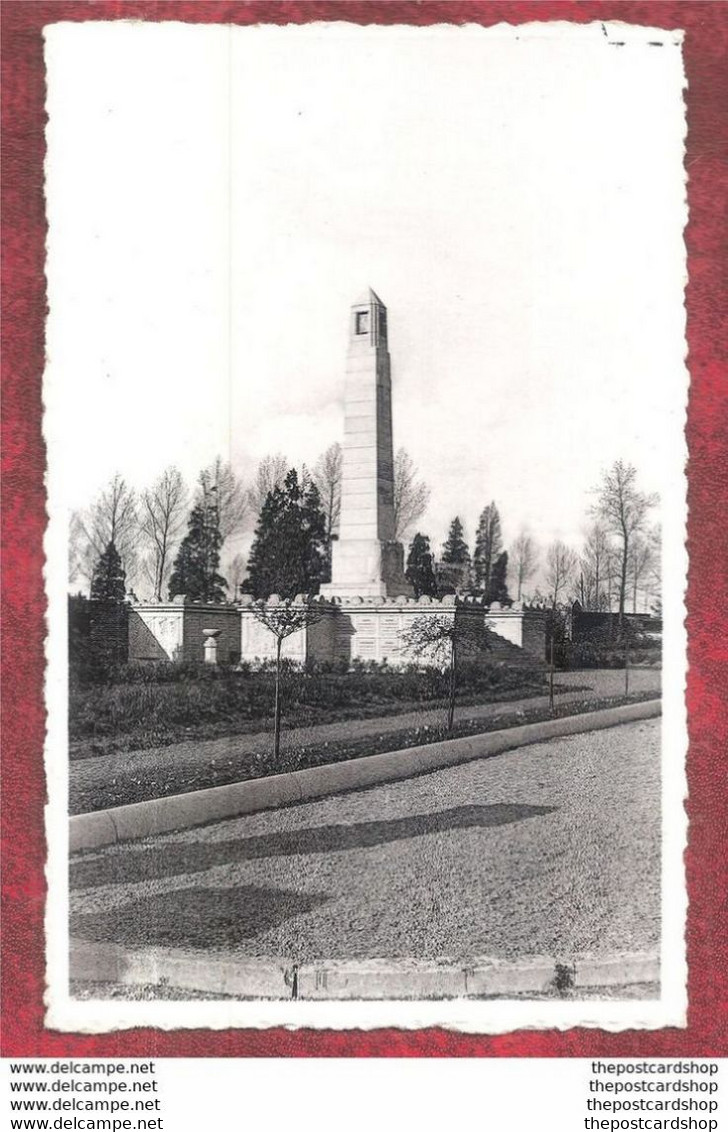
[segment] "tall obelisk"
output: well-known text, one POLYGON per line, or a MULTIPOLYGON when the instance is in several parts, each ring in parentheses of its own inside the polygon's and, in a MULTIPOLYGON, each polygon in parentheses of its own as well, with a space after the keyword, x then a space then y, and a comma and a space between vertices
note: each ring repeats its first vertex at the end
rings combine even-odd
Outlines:
POLYGON ((351 307, 345 390, 345 418, 341 510, 339 536, 332 546, 332 581, 320 590, 326 596, 392 597, 413 595, 413 590, 404 575, 404 554, 402 544, 395 541, 391 391, 391 369, 387 338, 387 311, 381 300, 371 289, 351 307))

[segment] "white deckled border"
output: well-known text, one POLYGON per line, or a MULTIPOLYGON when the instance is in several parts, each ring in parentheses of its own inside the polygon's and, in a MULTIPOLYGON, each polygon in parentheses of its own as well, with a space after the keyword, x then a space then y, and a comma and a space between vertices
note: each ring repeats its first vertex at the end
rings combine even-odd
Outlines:
MULTIPOLYGON (((684 694, 686 673, 685 584, 687 570, 684 412, 688 377, 674 421, 673 461, 663 502, 664 535, 663 828, 663 907, 660 999, 655 1001, 585 1001, 314 1002, 298 1001, 231 1003, 122 1002, 104 1003, 73 1000, 68 996, 69 957, 68 920, 67 647, 66 602, 67 520, 62 467, 57 463, 54 423, 63 391, 50 382, 44 388, 44 436, 48 453, 47 479, 49 522, 45 543, 48 614, 46 698, 48 722, 45 762, 49 798, 46 810, 48 903, 46 913, 47 961, 46 1026, 58 1030, 92 1034, 148 1025, 167 1030, 204 1027, 216 1030, 237 1027, 261 1029, 275 1026, 350 1029, 442 1027, 469 1033, 501 1033, 522 1029, 589 1027, 615 1032, 630 1028, 652 1029, 686 1025, 686 968, 684 937, 687 903, 682 859, 687 840, 685 756, 687 748, 687 726, 684 694)), ((343 23, 230 29, 228 33, 277 39, 292 33, 306 38, 334 34, 342 45, 347 38, 363 34, 378 37, 395 35, 411 41, 436 36, 470 36, 484 42, 501 37, 592 42, 603 39, 612 51, 624 43, 647 50, 681 47, 683 33, 614 22, 583 25, 558 22, 512 26, 357 27, 343 23)), ((55 24, 46 28, 46 59, 49 69, 49 142, 54 135, 54 108, 61 93, 53 86, 53 58, 68 35, 90 35, 96 25, 92 24, 55 24)), ((46 347, 52 358, 57 330, 53 316, 54 248, 54 197, 49 195, 48 277, 51 308, 46 347)), ((169 23, 167 34, 210 35, 211 28, 169 23)), ((159 33, 160 25, 137 24, 135 34, 159 33)), ((53 168, 48 162, 45 179, 52 184, 53 168)), ((120 21, 128 36, 132 23, 120 21)))

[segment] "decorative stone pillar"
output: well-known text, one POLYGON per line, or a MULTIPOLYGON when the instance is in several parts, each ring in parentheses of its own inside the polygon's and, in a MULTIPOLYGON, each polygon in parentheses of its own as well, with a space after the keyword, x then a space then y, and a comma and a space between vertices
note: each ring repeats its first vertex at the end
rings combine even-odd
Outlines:
POLYGON ((221 629, 203 629, 204 645, 204 663, 216 665, 218 662, 218 638, 221 632, 221 629))

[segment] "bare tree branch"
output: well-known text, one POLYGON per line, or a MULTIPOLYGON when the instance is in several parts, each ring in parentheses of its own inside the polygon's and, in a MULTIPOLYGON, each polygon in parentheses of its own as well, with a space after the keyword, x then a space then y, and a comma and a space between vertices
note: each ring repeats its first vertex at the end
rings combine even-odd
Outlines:
POLYGON ((340 520, 343 453, 340 443, 333 443, 319 458, 313 470, 312 478, 319 492, 322 508, 326 517, 326 536, 329 541, 333 535, 337 534, 340 520))
POLYGON ((207 504, 207 498, 211 492, 215 491, 220 533, 223 543, 231 536, 240 531, 249 510, 249 501, 248 494, 244 489, 240 480, 233 470, 231 464, 217 457, 214 462, 200 473, 199 482, 203 502, 207 504))
POLYGON ((644 493, 637 489, 637 471, 633 465, 617 460, 603 478, 595 510, 602 519, 608 531, 616 537, 619 547, 619 579, 618 598, 619 618, 621 624, 625 609, 630 550, 634 536, 644 530, 650 509, 657 503, 657 496, 644 493))
POLYGON ((68 547, 68 578, 69 586, 72 587, 83 580, 90 584, 92 577, 94 563, 89 560, 87 541, 82 514, 78 511, 72 511, 69 522, 68 547))
POLYGON ((535 573, 538 565, 538 552, 533 538, 523 530, 514 541, 510 549, 510 561, 517 591, 517 601, 522 601, 523 589, 526 584, 535 573))
POLYGON ((447 716, 447 728, 450 732, 453 727, 458 675, 458 662, 464 648, 472 652, 488 648, 483 611, 471 610, 464 614, 453 609, 452 617, 441 613, 416 617, 402 635, 403 649, 415 657, 424 658, 429 664, 449 668, 449 686, 447 716))
POLYGON ((425 513, 430 497, 430 489, 424 482, 417 479, 417 469, 413 461, 404 448, 400 448, 397 452, 394 463, 394 511, 395 541, 402 541, 407 533, 425 513))
POLYGON ((250 512, 256 522, 268 494, 277 487, 282 486, 288 471, 288 463, 285 457, 280 454, 266 456, 260 462, 253 482, 246 492, 247 501, 250 512))
POLYGON ((162 601, 172 564, 172 557, 180 535, 184 527, 187 503, 187 491, 180 472, 173 466, 165 470, 152 487, 143 492, 141 503, 141 531, 148 548, 149 573, 152 581, 154 601, 162 601))
POLYGON ((561 541, 557 540, 548 547, 546 559, 546 582, 549 592, 552 606, 555 610, 560 598, 564 596, 577 564, 577 555, 561 541))
POLYGON ((120 474, 116 473, 110 482, 100 493, 87 511, 74 513, 71 518, 73 539, 77 561, 77 571, 90 581, 96 564, 112 541, 120 556, 126 575, 127 583, 130 587, 138 569, 138 553, 139 519, 136 493, 126 482, 120 474))
POLYGON ((600 611, 608 608, 610 603, 609 567, 610 545, 605 527, 598 521, 592 525, 587 534, 583 551, 579 560, 579 600, 584 610, 600 611))
POLYGON ((643 581, 652 582, 654 568, 655 546, 650 534, 646 535, 638 534, 633 538, 630 550, 628 565, 628 579, 632 595, 632 612, 637 613, 638 593, 643 587, 643 581))

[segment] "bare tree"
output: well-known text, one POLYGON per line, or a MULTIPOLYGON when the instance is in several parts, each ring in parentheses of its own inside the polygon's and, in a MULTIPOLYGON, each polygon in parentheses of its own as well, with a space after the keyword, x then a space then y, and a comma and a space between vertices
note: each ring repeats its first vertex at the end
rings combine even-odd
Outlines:
POLYGON ((319 458, 313 470, 312 478, 319 492, 321 503, 326 519, 326 537, 328 542, 338 531, 341 507, 341 495, 343 456, 342 446, 338 443, 333 443, 319 458))
POLYGON ((179 470, 171 466, 160 475, 153 487, 142 492, 140 528, 148 549, 148 569, 153 588, 154 601, 162 602, 172 564, 172 557, 185 524, 187 501, 187 490, 179 470))
POLYGON ((309 605, 300 605, 291 600, 287 600, 274 604, 270 601, 259 600, 252 603, 247 607, 258 622, 265 626, 275 636, 276 646, 275 692, 274 709, 274 756, 278 758, 280 750, 280 730, 282 709, 281 694, 282 646, 285 639, 298 631, 320 619, 320 611, 309 605))
POLYGON ((517 591, 517 602, 522 600, 523 587, 535 573, 538 565, 538 554, 533 538, 523 530, 514 541, 510 549, 510 561, 517 591))
POLYGON ((607 533, 602 523, 595 522, 589 530, 586 537, 583 551, 579 561, 580 574, 579 583, 579 597, 582 607, 587 610, 600 611, 608 605, 609 582, 609 566, 610 548, 607 533))
POLYGON ((603 477, 595 510, 603 520, 607 529, 618 540, 618 607, 620 628, 624 617, 628 579, 630 552, 635 537, 645 529, 650 509, 657 503, 657 497, 639 491, 637 487, 637 471, 633 465, 617 460, 603 477))
POLYGON ((648 533, 648 539, 651 551, 650 562, 648 568, 645 589, 645 598, 647 609, 653 612, 655 607, 661 608, 662 582, 662 540, 660 523, 653 526, 648 533))
POLYGON ((567 588, 573 576, 577 562, 577 555, 561 541, 557 540, 548 547, 546 558, 546 573, 545 580, 549 591, 552 608, 555 609, 560 599, 565 597, 567 588))
POLYGON ((404 448, 400 448, 396 453, 393 472, 394 490, 394 509, 395 541, 402 541, 408 532, 425 513, 430 497, 430 489, 425 483, 417 478, 418 473, 415 464, 404 448))
POLYGON ((71 519, 80 573, 90 580, 95 566, 110 544, 114 544, 122 561, 128 583, 130 586, 138 568, 138 548, 139 526, 138 504, 136 493, 117 472, 86 512, 75 512, 71 519))
POLYGON ((256 522, 267 496, 274 488, 282 486, 288 471, 288 462, 284 456, 280 454, 266 456, 260 461, 253 482, 246 492, 247 501, 250 512, 256 522))
POLYGON ((447 716, 447 729, 449 733, 453 729, 458 677, 458 663, 464 651, 471 653, 489 647, 482 610, 479 615, 474 612, 464 616, 439 614, 417 617, 403 633, 402 638, 404 649, 414 656, 423 658, 431 664, 447 667, 449 673, 447 716))
POLYGON ((68 583, 71 588, 83 579, 90 584, 92 576, 94 563, 90 561, 90 557, 87 552, 87 544, 83 519, 78 510, 71 512, 69 523, 68 546, 68 583))
POLYGON ((219 527, 222 543, 241 529, 249 508, 248 494, 244 489, 240 480, 229 462, 224 462, 219 456, 199 474, 199 485, 203 503, 207 504, 209 494, 215 492, 219 527))
MULTIPOLYGON (((649 535, 645 536, 639 534, 634 537, 630 550, 628 569, 629 583, 632 593, 632 612, 637 613, 638 592, 644 588, 643 584, 652 578, 654 567, 654 544, 649 535)), ((649 602, 645 596, 645 606, 649 602)))

